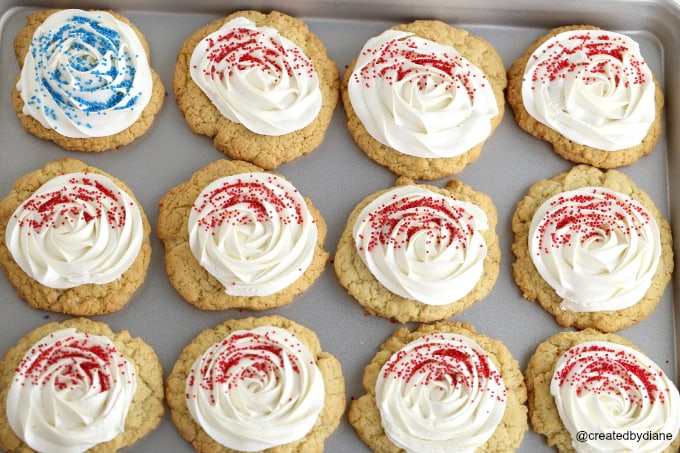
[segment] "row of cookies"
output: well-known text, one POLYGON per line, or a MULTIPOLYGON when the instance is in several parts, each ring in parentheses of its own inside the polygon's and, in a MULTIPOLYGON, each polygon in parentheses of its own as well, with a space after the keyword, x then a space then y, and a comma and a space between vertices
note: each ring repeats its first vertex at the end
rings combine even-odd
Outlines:
MULTIPOLYGON (((674 269, 671 228, 654 203, 625 173, 580 165, 551 179, 537 182, 518 204, 512 218, 515 281, 527 299, 539 302, 562 326, 615 331, 630 327, 650 315, 661 299, 674 269)), ((171 189, 159 202, 157 233, 165 248, 165 269, 173 286, 187 301, 201 309, 218 310, 233 308, 260 310, 287 305, 312 285, 324 270, 330 254, 325 248, 327 226, 319 210, 285 178, 240 160, 218 160, 195 172, 189 180, 171 189)), ((442 189, 401 177, 395 186, 367 196, 352 210, 336 248, 333 265, 340 283, 369 313, 401 322, 427 322, 446 319, 485 297, 495 285, 501 262, 496 209, 490 197, 455 179, 442 189)), ((120 311, 144 281, 151 255, 151 227, 134 195, 121 180, 71 157, 51 163, 17 180, 11 193, 0 202, 0 264, 21 298, 34 307, 82 317, 120 311)))
POLYGON ((345 388, 340 362, 323 350, 315 333, 299 324, 278 316, 226 321, 200 334, 183 350, 165 383, 161 365, 153 349, 140 338, 131 336, 127 331, 114 332, 104 323, 80 317, 46 324, 25 335, 0 363, 0 450, 7 452, 31 451, 52 452, 117 451, 129 446, 155 429, 164 414, 166 400, 179 433, 199 451, 213 451, 225 447, 238 451, 258 451, 284 444, 288 451, 322 451, 324 441, 337 427, 345 408, 345 388))
MULTIPOLYGON (((556 152, 572 161, 607 168, 630 164, 654 149, 661 132, 662 90, 633 40, 624 35, 586 26, 557 28, 540 38, 506 72, 500 56, 486 40, 436 20, 420 20, 396 26, 367 41, 340 81, 336 63, 329 58, 324 45, 301 20, 276 12, 239 11, 200 28, 185 41, 178 54, 173 81, 174 97, 192 132, 212 137, 215 146, 231 157, 270 169, 315 149, 323 140, 341 91, 348 128, 356 143, 370 158, 400 175, 416 179, 435 179, 457 173, 479 156, 482 146, 503 119, 506 85, 508 102, 513 107, 518 125, 533 135, 551 142, 556 152)), ((148 130, 163 101, 163 84, 149 64, 147 45, 143 35, 125 18, 115 13, 64 10, 35 12, 14 40, 21 71, 16 78, 13 102, 24 128, 69 150, 99 151, 125 145, 148 130)))
MULTIPOLYGON (((200 333, 181 353, 166 381, 155 353, 142 339, 131 337, 127 331, 115 333, 104 323, 81 318, 46 324, 25 335, 0 363, 0 447, 4 451, 115 451, 131 445, 155 429, 164 413, 164 399, 180 435, 198 451, 262 451, 273 447, 285 452, 318 452, 337 427, 345 410, 345 387, 341 364, 331 354, 324 352, 314 331, 278 315, 226 321, 200 333)), ((464 323, 440 322, 422 325, 413 331, 403 327, 386 340, 365 370, 363 385, 366 393, 350 403, 347 418, 359 436, 373 451, 450 451, 446 447, 487 452, 513 452, 519 447, 528 428, 528 412, 533 428, 561 451, 586 448, 602 451, 636 451, 674 452, 680 447, 680 392, 656 364, 625 338, 591 329, 558 333, 539 344, 524 373, 505 345, 464 323)))
POLYGON ((547 443, 561 451, 633 451, 676 452, 680 446, 680 417, 676 408, 680 401, 680 394, 670 378, 630 341, 616 334, 605 334, 594 329, 558 333, 541 342, 535 350, 523 375, 516 361, 502 342, 477 332, 467 323, 437 322, 421 325, 412 331, 402 327, 386 340, 365 370, 363 381, 365 394, 351 402, 347 416, 360 438, 375 452, 440 451, 514 452, 520 446, 530 421, 533 429, 547 438, 547 443))

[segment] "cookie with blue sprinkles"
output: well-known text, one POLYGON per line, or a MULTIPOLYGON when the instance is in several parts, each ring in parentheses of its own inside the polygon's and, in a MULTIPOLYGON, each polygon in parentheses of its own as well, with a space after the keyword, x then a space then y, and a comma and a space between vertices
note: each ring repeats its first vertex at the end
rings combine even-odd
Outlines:
POLYGON ((137 27, 128 19, 117 12, 73 9, 39 11, 27 16, 26 26, 19 31, 14 41, 14 48, 21 70, 16 77, 12 97, 13 105, 24 128, 39 138, 50 140, 66 150, 95 152, 115 149, 128 144, 148 131, 162 106, 165 95, 165 88, 159 76, 150 65, 148 42, 137 27))

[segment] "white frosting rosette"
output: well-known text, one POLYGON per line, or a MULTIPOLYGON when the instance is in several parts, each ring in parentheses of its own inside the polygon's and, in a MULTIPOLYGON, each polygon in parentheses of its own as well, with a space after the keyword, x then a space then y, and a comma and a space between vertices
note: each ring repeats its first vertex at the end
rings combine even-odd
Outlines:
POLYGON ((487 246, 481 232, 488 229, 487 217, 484 211, 475 204, 458 200, 450 196, 444 196, 418 186, 408 185, 388 190, 369 203, 360 213, 353 227, 353 236, 359 256, 378 281, 390 291, 400 296, 430 305, 442 305, 454 302, 462 298, 474 288, 482 275, 487 246))
POLYGON ((500 374, 484 350, 474 340, 458 334, 440 333, 425 335, 411 342, 390 357, 380 370, 376 384, 376 400, 381 416, 381 422, 387 436, 393 444, 409 452, 472 453, 492 436, 503 416, 506 405, 506 389, 500 374))
POLYGON ((258 451, 299 440, 312 429, 324 405, 325 389, 323 378, 310 351, 287 330, 273 326, 263 326, 248 330, 234 331, 223 340, 213 345, 193 363, 186 384, 186 402, 193 419, 217 442, 226 447, 241 451, 258 451))
POLYGON ((205 187, 193 204, 188 221, 190 249, 201 265, 223 285, 227 294, 238 296, 263 296, 273 294, 289 286, 305 272, 313 259, 318 233, 315 222, 301 194, 284 178, 270 173, 245 173, 217 179, 205 187))
POLYGON ((46 128, 54 130, 64 136, 76 138, 99 137, 113 135, 126 129, 137 121, 150 99, 152 90, 152 76, 145 50, 138 36, 130 26, 104 11, 87 11, 68 9, 52 13, 35 31, 30 48, 26 55, 17 87, 24 102, 23 112, 33 117, 46 128))
POLYGON ((245 127, 255 133, 274 136, 283 135, 304 128, 316 118, 321 108, 322 100, 318 76, 312 62, 296 44, 284 37, 274 28, 257 26, 247 18, 237 17, 224 24, 219 30, 203 38, 194 49, 190 62, 190 76, 225 118, 245 127))
POLYGON ((574 345, 559 358, 551 381, 550 388, 562 422, 573 438, 572 445, 578 453, 613 452, 625 452, 656 453, 662 451, 670 445, 680 429, 680 396, 674 384, 662 370, 646 356, 631 348, 614 343, 601 341, 593 341, 574 345))
POLYGON ((649 288, 658 266, 661 254, 660 233, 654 217, 640 203, 628 196, 603 187, 585 187, 576 190, 560 193, 546 200, 537 210, 530 225, 529 234, 529 254, 540 275, 563 299, 561 309, 582 312, 619 310, 634 305, 642 298, 649 288))
POLYGON ((140 210, 133 198, 120 188, 109 178, 100 174, 79 172, 57 176, 46 182, 18 207, 8 221, 5 238, 6 244, 14 260, 30 277, 49 288, 66 289, 85 284, 107 284, 119 278, 135 260, 142 245, 144 228, 140 210))
POLYGON ((352 108, 370 135, 376 140, 404 154, 426 158, 442 158, 459 156, 484 141, 491 132, 491 121, 499 112, 493 89, 482 71, 459 54, 455 48, 424 39, 403 31, 389 30, 367 41, 357 58, 354 69, 348 81, 348 92, 352 108))
POLYGON ((34 450, 57 453, 78 453, 83 452, 98 444, 111 440, 124 430, 126 417, 137 387, 135 368, 116 348, 109 338, 78 332, 73 327, 50 333, 31 348, 22 359, 7 394, 6 413, 11 427, 15 434, 34 450))
POLYGON ((624 35, 604 30, 573 30, 560 33, 544 42, 529 58, 524 73, 522 88, 522 97, 525 108, 532 117, 576 143, 607 151, 615 151, 638 145, 646 135, 656 116, 655 103, 655 85, 652 73, 642 56, 638 44, 632 39, 624 35))

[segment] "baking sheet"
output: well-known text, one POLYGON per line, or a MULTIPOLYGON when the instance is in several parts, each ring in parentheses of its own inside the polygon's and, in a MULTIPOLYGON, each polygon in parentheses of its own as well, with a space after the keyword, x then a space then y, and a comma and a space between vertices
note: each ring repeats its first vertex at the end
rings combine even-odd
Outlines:
MULTIPOLYGON (((158 200, 171 188, 189 178, 194 171, 223 156, 206 137, 191 134, 174 101, 171 85, 177 51, 188 35, 212 20, 241 9, 279 10, 302 18, 323 41, 342 73, 366 40, 392 25, 420 18, 437 18, 486 38, 500 53, 507 68, 535 38, 556 25, 588 23, 629 34, 641 43, 642 51, 664 87, 666 96, 665 133, 653 154, 622 170, 634 179, 671 219, 676 237, 680 237, 680 223, 671 213, 680 212, 680 198, 676 185, 680 183, 680 139, 672 126, 680 124, 680 92, 672 81, 680 80, 680 62, 674 61, 680 44, 680 8, 672 0, 653 2, 613 1, 540 2, 475 0, 455 3, 435 0, 376 0, 365 2, 302 1, 241 3, 212 0, 115 2, 111 1, 33 2, 29 7, 8 0, 0 1, 0 197, 6 196, 16 178, 54 160, 73 156, 119 177, 132 188, 155 228, 158 200), (66 152, 23 131, 10 102, 10 91, 18 68, 11 42, 24 25, 26 14, 43 7, 115 8, 130 18, 146 36, 150 44, 152 65, 160 74, 168 93, 162 110, 148 134, 120 150, 97 154, 66 152)), ((510 220, 515 206, 533 182, 568 170, 572 164, 554 155, 549 146, 518 129, 508 107, 503 122, 486 144, 479 159, 455 177, 492 197, 499 214, 498 230, 503 255, 499 279, 488 297, 451 319, 473 323, 479 332, 502 340, 524 368, 536 345, 561 329, 539 306, 523 299, 511 276, 512 261, 510 220)), ((350 211, 365 196, 392 185, 397 177, 368 159, 354 144, 346 130, 344 112, 339 104, 324 143, 313 153, 281 166, 276 170, 291 180, 303 194, 311 198, 328 223, 327 248, 332 254, 350 211)), ((364 368, 384 340, 400 326, 388 320, 367 315, 339 284, 331 264, 313 287, 288 306, 260 313, 284 315, 317 331, 323 347, 342 362, 348 401, 363 394, 361 383, 364 368)), ((93 318, 107 323, 115 330, 127 330, 149 343, 159 356, 167 376, 180 352, 198 333, 228 318, 239 318, 259 313, 235 310, 203 312, 183 301, 170 285, 164 271, 162 246, 154 233, 152 261, 145 284, 122 312, 93 318)), ((674 327, 680 315, 673 288, 678 288, 677 273, 658 307, 648 319, 619 333, 634 342, 678 382, 677 339, 674 327)), ((3 356, 24 334, 44 323, 67 317, 30 308, 20 300, 4 275, 0 277, 0 352, 3 356)), ((177 434, 167 412, 158 429, 125 451, 136 452, 192 452, 192 447, 177 434)), ((344 416, 337 431, 326 441, 326 452, 368 452, 344 416)), ((521 446, 521 452, 552 451, 542 437, 529 430, 521 446)), ((431 183, 443 186, 447 178, 431 183)))

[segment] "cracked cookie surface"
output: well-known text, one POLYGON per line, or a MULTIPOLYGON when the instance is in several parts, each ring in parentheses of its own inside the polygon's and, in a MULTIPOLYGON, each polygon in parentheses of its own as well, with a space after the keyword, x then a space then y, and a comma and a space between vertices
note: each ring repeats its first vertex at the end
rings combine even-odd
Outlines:
POLYGON ((328 57, 324 43, 300 20, 276 11, 266 14, 255 11, 239 11, 217 20, 197 30, 185 41, 178 54, 173 81, 174 95, 190 129, 195 133, 211 137, 215 147, 233 159, 246 161, 269 170, 314 150, 322 143, 339 97, 339 74, 335 62, 328 57), (302 129, 278 136, 258 134, 239 124, 224 117, 201 89, 192 79, 190 73, 190 61, 194 49, 203 38, 216 31, 226 23, 238 17, 248 18, 258 26, 267 26, 278 30, 280 34, 300 47, 306 56, 310 58, 318 75, 322 99, 321 109, 314 120, 302 129))
POLYGON ((513 276, 524 297, 530 301, 536 301, 548 312, 553 315, 560 326, 580 328, 592 327, 608 333, 626 328, 646 318, 658 304, 671 277, 674 267, 672 244, 673 240, 670 225, 650 197, 636 185, 632 179, 623 173, 616 170, 602 171, 587 165, 577 165, 569 171, 548 179, 536 182, 529 190, 526 196, 518 203, 512 218, 512 230, 514 234, 512 249, 515 256, 513 267, 513 276), (631 197, 638 202, 652 214, 660 232, 661 255, 657 269, 652 279, 651 285, 642 299, 630 307, 612 311, 579 312, 560 309, 562 299, 550 285, 542 278, 531 259, 528 244, 530 226, 535 212, 549 198, 562 192, 588 186, 604 187, 631 197))
POLYGON ((194 173, 189 180, 173 188, 160 200, 157 233, 165 247, 165 267, 171 283, 186 301, 201 309, 208 310, 220 310, 230 308, 239 308, 257 310, 283 306, 293 301, 295 297, 309 288, 324 270, 329 254, 324 248, 327 229, 324 219, 309 199, 305 198, 306 205, 314 220, 318 231, 316 244, 311 264, 297 280, 282 290, 270 295, 260 296, 237 296, 227 294, 223 285, 202 266, 192 253, 189 243, 188 222, 193 203, 205 187, 215 180, 223 177, 252 172, 261 172, 261 168, 247 162, 230 160, 220 160, 210 164, 194 173))
POLYGON ((322 452, 324 447, 324 441, 338 426, 345 408, 345 385, 340 362, 334 356, 323 350, 315 332, 293 321, 280 316, 265 316, 228 320, 202 332, 191 341, 178 358, 166 382, 166 398, 171 411, 172 419, 180 434, 199 452, 224 451, 232 452, 233 450, 222 446, 209 436, 192 418, 186 403, 186 383, 192 365, 210 346, 225 339, 231 333, 238 330, 251 330, 258 327, 271 326, 286 329, 310 351, 323 377, 325 392, 324 405, 314 425, 307 435, 299 440, 275 447, 275 451, 283 453, 310 452, 322 452))
MULTIPOLYGON (((98 137, 80 138, 68 137, 53 129, 44 127, 40 122, 28 114, 24 113, 24 102, 16 85, 22 73, 17 74, 12 94, 12 103, 24 128, 37 137, 54 142, 60 147, 70 151, 97 152, 115 149, 129 144, 146 133, 151 127, 156 116, 162 108, 165 97, 165 88, 158 73, 150 66, 152 81, 152 90, 151 97, 137 121, 125 129, 112 135, 98 137)), ((37 12, 27 16, 27 25, 15 36, 14 47, 19 66, 23 68, 25 56, 29 51, 35 30, 51 15, 61 10, 47 10, 37 12)), ((114 11, 106 11, 119 20, 131 27, 139 39, 146 52, 148 62, 150 62, 150 55, 149 46, 143 34, 128 18, 114 11)))
POLYGON ((163 370, 154 350, 139 337, 132 337, 128 331, 113 332, 107 324, 83 318, 73 318, 60 323, 52 322, 37 328, 18 341, 17 345, 10 349, 0 363, 0 437, 0 450, 15 453, 33 451, 16 436, 9 425, 5 408, 11 382, 23 356, 36 342, 53 332, 67 328, 75 328, 77 332, 108 337, 124 357, 134 365, 137 378, 137 387, 125 421, 125 430, 111 440, 97 445, 89 450, 94 453, 107 453, 114 452, 129 446, 156 428, 164 413, 164 393, 163 370))
POLYGON ((386 189, 367 196, 351 212, 338 243, 333 261, 334 268, 339 281, 368 313, 403 322, 415 321, 426 322, 444 319, 457 314, 475 302, 484 298, 493 288, 499 273, 501 254, 498 235, 495 230, 497 223, 497 212, 492 200, 486 195, 457 180, 452 180, 443 188, 426 185, 418 185, 408 178, 402 177, 397 180, 396 187, 413 185, 427 189, 437 194, 475 204, 485 212, 488 222, 488 229, 479 231, 486 242, 487 253, 483 261, 483 269, 481 277, 471 291, 461 298, 442 305, 430 305, 395 294, 380 283, 365 264, 358 253, 353 234, 353 227, 363 209, 382 194, 390 190, 386 189))
MULTIPOLYGON (((550 386, 557 363, 561 356, 571 348, 581 343, 592 341, 604 341, 619 344, 640 351, 634 344, 622 336, 612 333, 604 333, 592 328, 587 328, 580 331, 561 332, 550 337, 537 346, 527 365, 524 373, 528 396, 529 417, 533 430, 546 437, 548 444, 555 447, 559 452, 570 453, 577 451, 573 448, 572 437, 564 425, 560 417, 554 398, 551 393, 550 386)), ((676 435, 675 441, 663 453, 677 452, 680 445, 680 436, 676 435)))
POLYGON ((381 369, 391 356, 411 342, 425 335, 444 333, 458 334, 469 338, 478 344, 487 354, 502 376, 507 393, 506 407, 503 415, 491 438, 474 451, 481 452, 512 452, 518 448, 528 428, 526 401, 527 395, 523 377, 517 361, 502 342, 478 333, 471 324, 456 322, 437 322, 430 324, 423 324, 413 331, 406 328, 400 328, 383 343, 371 362, 365 368, 363 379, 365 394, 351 402, 348 414, 349 421, 361 439, 375 452, 398 452, 403 451, 389 440, 381 423, 381 416, 376 400, 376 382, 381 369))
POLYGON ((145 280, 151 259, 151 226, 139 202, 126 184, 108 173, 72 158, 68 158, 46 164, 43 168, 34 171, 18 179, 9 194, 0 203, 0 265, 21 298, 34 308, 80 316, 92 316, 115 312, 123 308, 142 285, 145 280), (71 288, 57 289, 48 287, 31 278, 14 260, 6 244, 5 238, 8 221, 17 208, 29 198, 38 188, 51 179, 64 174, 76 172, 94 173, 106 176, 129 195, 137 203, 143 224, 143 235, 141 248, 131 266, 116 280, 105 284, 85 284, 71 288))
POLYGON ((662 113, 664 102, 664 96, 659 82, 653 74, 655 87, 654 97, 655 103, 655 118, 646 135, 638 145, 615 151, 607 151, 574 142, 555 130, 537 120, 527 112, 523 99, 522 90, 525 68, 534 51, 540 47, 543 43, 558 33, 574 30, 599 30, 598 27, 586 25, 572 25, 554 28, 534 41, 520 58, 512 63, 508 71, 507 101, 514 113, 515 120, 520 128, 535 137, 550 143, 555 153, 566 159, 578 164, 587 164, 600 168, 607 169, 630 165, 653 151, 661 136, 662 130, 662 113))
POLYGON ((371 136, 358 117, 352 105, 348 91, 348 83, 355 67, 356 59, 348 66, 343 76, 341 87, 341 95, 344 108, 347 115, 347 127, 357 146, 371 159, 398 175, 418 179, 432 180, 458 173, 467 165, 475 161, 479 156, 485 143, 500 123, 504 114, 505 104, 504 90, 507 83, 505 68, 499 55, 489 42, 478 36, 472 35, 466 30, 454 28, 443 22, 434 20, 417 20, 411 23, 397 25, 390 29, 413 33, 415 36, 441 44, 454 47, 463 57, 482 71, 486 77, 494 93, 498 112, 490 121, 491 129, 489 135, 481 142, 462 154, 452 157, 425 158, 408 155, 382 143, 371 136))

